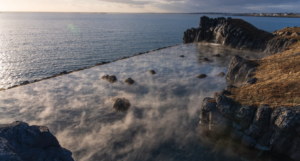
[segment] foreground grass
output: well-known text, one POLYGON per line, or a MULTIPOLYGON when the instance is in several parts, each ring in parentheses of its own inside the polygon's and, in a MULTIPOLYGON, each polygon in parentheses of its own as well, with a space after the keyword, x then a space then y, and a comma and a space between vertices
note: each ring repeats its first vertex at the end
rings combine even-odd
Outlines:
MULTIPOLYGON (((254 77, 258 78, 258 80, 255 84, 251 85, 246 85, 238 88, 234 88, 229 91, 233 94, 227 96, 231 98, 243 105, 252 105, 257 106, 261 105, 266 104, 274 108, 282 105, 290 107, 300 105, 300 41, 298 41, 282 52, 265 58, 261 60, 253 60, 259 64, 255 73, 254 77)), ((300 39, 300 36, 296 37, 289 36, 288 38, 292 38, 300 39)), ((288 29, 291 30, 300 31, 300 28, 296 28, 292 29, 288 29)), ((279 38, 287 38, 287 36, 278 37, 279 38)))

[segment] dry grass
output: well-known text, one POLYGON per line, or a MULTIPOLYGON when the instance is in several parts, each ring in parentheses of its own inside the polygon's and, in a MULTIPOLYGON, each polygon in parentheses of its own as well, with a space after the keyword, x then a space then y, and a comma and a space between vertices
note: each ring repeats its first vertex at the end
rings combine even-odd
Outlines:
MULTIPOLYGON (((293 27, 291 28, 286 28, 279 30, 275 31, 274 34, 277 35, 276 33, 285 32, 290 32, 291 34, 296 32, 300 34, 300 27, 293 27)), ((291 35, 287 36, 279 36, 274 39, 285 39, 283 38, 291 39, 300 40, 300 36, 294 36, 291 35)))
POLYGON ((297 32, 300 33, 300 27, 293 27, 289 28, 286 28, 279 30, 276 31, 282 32, 287 31, 291 33, 297 32))
POLYGON ((267 41, 273 38, 274 37, 273 34, 270 33, 263 30, 261 30, 257 28, 251 24, 241 19, 232 19, 231 24, 233 26, 238 28, 242 28, 244 30, 255 39, 264 39, 262 40, 267 41))
POLYGON ((272 107, 277 107, 282 105, 289 106, 293 106, 300 105, 300 54, 296 56, 295 53, 300 53, 300 42, 298 42, 289 47, 289 49, 281 53, 276 54, 265 58, 261 60, 255 60, 259 65, 255 74, 254 77, 258 78, 258 80, 255 84, 251 85, 246 85, 238 88, 234 88, 229 91, 233 94, 227 96, 230 97, 242 104, 246 105, 252 105, 256 106, 266 104, 272 107))

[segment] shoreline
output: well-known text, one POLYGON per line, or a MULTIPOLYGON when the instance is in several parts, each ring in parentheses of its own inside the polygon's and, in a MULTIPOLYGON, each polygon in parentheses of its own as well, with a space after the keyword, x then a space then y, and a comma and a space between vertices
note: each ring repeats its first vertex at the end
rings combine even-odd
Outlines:
POLYGON ((106 61, 97 63, 93 66, 81 68, 67 72, 68 71, 63 71, 57 74, 43 78, 34 80, 33 81, 29 81, 27 80, 20 83, 21 84, 14 85, 10 87, 5 88, 1 88, 0 91, 4 91, 7 90, 21 86, 22 86, 45 80, 61 76, 75 72, 80 71, 87 69, 88 69, 99 66, 110 63, 125 59, 126 59, 137 56, 149 53, 156 51, 177 46, 181 45, 183 44, 176 44, 174 45, 168 46, 151 50, 145 52, 141 52, 137 54, 135 54, 131 56, 127 56, 114 60, 110 61, 106 61))
POLYGON ((258 29, 251 24, 241 19, 222 18, 211 19, 205 16, 201 18, 200 25, 197 29, 191 28, 184 33, 184 43, 219 41, 224 46, 241 49, 257 50, 273 54, 260 60, 243 58, 237 55, 233 57, 229 65, 229 69, 226 75, 227 88, 220 92, 215 93, 213 97, 204 98, 203 102, 200 108, 199 124, 202 135, 213 138, 215 140, 221 139, 227 136, 238 143, 254 150, 258 150, 264 153, 270 153, 284 157, 288 157, 293 160, 300 160, 300 102, 298 89, 300 76, 299 69, 300 43, 300 27, 285 28, 277 31, 272 34, 266 32, 258 29))

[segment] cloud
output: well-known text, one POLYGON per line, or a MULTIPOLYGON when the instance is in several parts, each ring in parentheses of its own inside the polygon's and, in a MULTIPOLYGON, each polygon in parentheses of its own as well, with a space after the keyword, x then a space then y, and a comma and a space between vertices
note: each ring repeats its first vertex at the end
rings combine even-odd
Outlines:
POLYGON ((143 7, 147 6, 168 12, 208 12, 206 11, 213 12, 250 12, 254 11, 269 12, 283 11, 288 12, 297 12, 300 5, 300 0, 288 0, 284 1, 280 0, 250 0, 252 1, 246 0, 208 0, 210 1, 204 0, 151 0, 153 1, 145 0, 98 0, 111 3, 116 3, 128 5, 136 7, 143 7))

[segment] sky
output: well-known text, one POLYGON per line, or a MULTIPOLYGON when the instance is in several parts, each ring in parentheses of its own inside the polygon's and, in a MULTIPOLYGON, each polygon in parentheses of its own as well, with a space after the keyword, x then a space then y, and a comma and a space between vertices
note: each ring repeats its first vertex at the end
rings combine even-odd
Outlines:
POLYGON ((117 12, 140 13, 180 13, 203 12, 229 12, 234 13, 257 12, 295 12, 299 13, 300 4, 300 0, 0 0, 0 11, 4 12, 7 11, 14 11, 37 12, 117 12))

